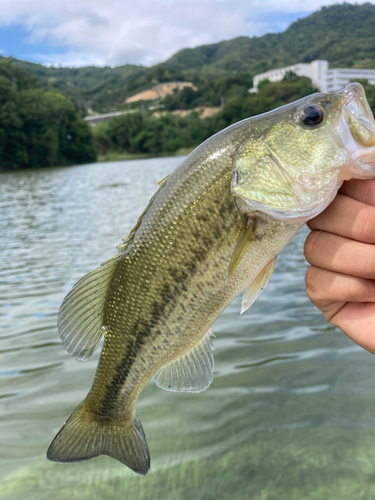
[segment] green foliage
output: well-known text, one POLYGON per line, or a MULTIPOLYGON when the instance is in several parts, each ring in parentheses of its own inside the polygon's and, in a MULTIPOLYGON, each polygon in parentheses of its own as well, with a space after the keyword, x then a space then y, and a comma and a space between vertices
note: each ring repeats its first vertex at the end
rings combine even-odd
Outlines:
POLYGON ((96 156, 90 128, 78 115, 74 105, 63 96, 57 93, 43 91, 36 77, 7 61, 0 61, 0 168, 18 168, 73 164, 95 161, 96 156))
POLYGON ((305 77, 296 77, 278 82, 274 82, 264 81, 258 86, 259 92, 255 94, 249 94, 244 98, 237 96, 227 100, 223 109, 222 114, 227 126, 245 118, 267 112, 278 107, 289 103, 306 96, 316 91, 316 89, 312 87, 311 80, 305 77))
POLYGON ((156 118, 144 112, 134 112, 117 117, 110 121, 98 124, 94 129, 95 143, 101 155, 109 153, 121 153, 157 155, 167 153, 173 153, 183 148, 191 148, 196 146, 225 126, 225 122, 221 117, 200 119, 197 113, 193 112, 189 116, 185 117, 168 113, 156 118))
POLYGON ((367 79, 357 79, 356 82, 361 84, 364 88, 368 102, 375 116, 375 85, 373 85, 369 84, 367 79))
POLYGON ((230 93, 233 89, 233 87, 238 88, 242 88, 247 90, 252 83, 251 78, 246 78, 246 74, 237 74, 237 75, 226 77, 222 77, 216 80, 215 85, 215 91, 217 96, 222 97, 228 97, 228 93, 230 93))
POLYGON ((82 115, 86 115, 89 108, 104 112, 122 109, 125 105, 125 99, 129 96, 151 87, 158 83, 186 79, 180 72, 161 64, 148 68, 129 64, 113 68, 107 67, 60 68, 52 67, 46 67, 40 64, 36 64, 10 58, 1 58, 12 62, 28 72, 38 77, 44 90, 52 90, 64 95, 74 102, 82 115))
POLYGON ((107 127, 107 133, 110 138, 112 147, 121 151, 135 152, 133 144, 135 139, 146 127, 147 120, 145 114, 140 112, 136 112, 120 116, 106 123, 107 127))
POLYGON ((248 89, 252 84, 252 77, 247 73, 228 76, 222 76, 213 81, 205 77, 197 77, 193 79, 197 90, 195 90, 190 87, 185 87, 180 90, 175 90, 173 94, 164 98, 161 103, 167 111, 171 111, 179 109, 191 109, 202 106, 220 106, 225 100, 235 96, 246 97, 248 93, 248 89))
POLYGON ((202 92, 194 90, 192 87, 187 86, 180 89, 174 89, 173 94, 165 97, 162 102, 163 102, 165 109, 170 111, 178 109, 191 109, 205 103, 205 99, 202 92))
POLYGON ((287 70, 283 78, 284 81, 292 79, 293 79, 298 75, 294 72, 289 70, 288 72, 287 70))
POLYGON ((197 146, 213 134, 229 125, 247 117, 265 112, 310 94, 314 91, 309 78, 296 76, 286 81, 271 83, 262 87, 258 94, 252 94, 233 91, 239 88, 238 80, 233 78, 231 82, 222 79, 218 87, 224 94, 229 96, 222 110, 212 117, 201 119, 198 114, 194 112, 184 117, 174 114, 168 113, 157 118, 144 112, 138 112, 130 113, 117 117, 110 121, 97 125, 94 130, 95 142, 101 155, 119 153, 156 155, 166 153, 173 153, 182 148, 191 148, 197 146))
POLYGON ((258 83, 257 87, 259 91, 270 83, 270 80, 267 78, 266 78, 262 80, 258 83))
POLYGON ((326 59, 330 61, 331 67, 344 67, 351 66, 375 68, 375 33, 374 29, 375 19, 375 6, 370 3, 355 5, 345 3, 325 7, 310 15, 291 24, 285 32, 277 34, 267 34, 261 37, 240 37, 215 44, 198 47, 194 49, 183 49, 170 58, 165 64, 172 68, 177 68, 182 71, 186 69, 213 67, 219 69, 223 69, 227 74, 248 71, 254 74, 263 72, 273 68, 286 66, 301 62, 310 62, 315 59, 326 59))

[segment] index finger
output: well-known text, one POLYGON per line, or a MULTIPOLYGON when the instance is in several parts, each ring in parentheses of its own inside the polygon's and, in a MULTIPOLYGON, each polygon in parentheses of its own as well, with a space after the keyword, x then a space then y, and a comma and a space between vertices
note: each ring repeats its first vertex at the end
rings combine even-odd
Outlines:
POLYGON ((354 179, 345 182, 342 186, 339 191, 339 193, 347 196, 363 203, 371 206, 375 206, 375 180, 361 180, 354 179))

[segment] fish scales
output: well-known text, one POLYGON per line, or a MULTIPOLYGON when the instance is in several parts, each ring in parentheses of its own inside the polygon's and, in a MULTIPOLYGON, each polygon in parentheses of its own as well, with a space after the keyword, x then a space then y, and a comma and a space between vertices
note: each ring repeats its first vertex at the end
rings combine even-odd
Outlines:
MULTIPOLYGON (((111 407, 110 416, 115 417, 124 414, 125 408, 130 411, 129 401, 135 401, 144 386, 160 367, 191 349, 206 332, 216 317, 218 310, 223 310, 244 285, 236 277, 231 284, 226 281, 230 259, 245 224, 230 193, 231 162, 221 161, 222 168, 213 183, 210 166, 204 161, 199 161, 199 175, 189 175, 190 186, 182 183, 183 192, 179 189, 168 190, 169 179, 155 202, 147 213, 135 237, 134 243, 121 258, 112 285, 104 322, 109 329, 106 335, 102 358, 99 363, 97 376, 87 400, 93 411, 102 414, 111 407), (197 194, 196 186, 202 187, 202 176, 205 170, 210 172, 208 186, 197 194), (105 354, 113 349, 117 354, 115 362, 105 354), (118 294, 118 287, 126 283, 126 290, 118 294), (179 273, 186 276, 182 282, 179 273), (139 297, 138 303, 133 301, 134 297, 139 297), (110 382, 103 384, 103 379, 110 382)), ((250 278, 248 267, 240 271, 246 285, 250 278)), ((260 269, 270 260, 271 254, 259 264, 260 269)), ((285 225, 277 222, 274 226, 285 225)))
POLYGON ((272 273, 277 256, 307 220, 323 210, 333 198, 344 178, 375 178, 375 148, 375 124, 362 89, 358 84, 352 84, 339 93, 313 95, 272 112, 237 123, 202 144, 164 181, 129 236, 119 248, 119 255, 82 279, 65 299, 59 313, 59 330, 63 343, 73 356, 82 359, 91 356, 104 333, 104 344, 91 390, 56 436, 47 453, 49 459, 62 462, 83 461, 100 454, 109 454, 143 476, 150 468, 149 453, 142 426, 136 415, 136 404, 139 394, 150 379, 156 375, 156 384, 165 389, 200 392, 212 382, 213 363, 210 327, 227 305, 241 292, 248 289, 243 300, 242 311, 248 308, 265 287, 272 273))
MULTIPOLYGON (((118 264, 118 272, 113 280, 120 286, 124 282, 128 284, 126 294, 119 294, 114 286, 108 300, 109 312, 105 314, 104 321, 109 330, 106 335, 103 354, 112 348, 116 350, 119 359, 113 373, 113 360, 104 356, 99 364, 97 377, 92 390, 92 406, 102 406, 102 399, 117 403, 117 414, 122 415, 132 392, 136 395, 142 390, 139 373, 155 373, 159 367, 191 348, 210 326, 208 314, 210 308, 216 310, 218 298, 213 298, 218 283, 213 281, 214 274, 221 273, 224 287, 226 274, 234 243, 242 230, 243 224, 232 197, 228 197, 231 170, 227 168, 217 183, 204 193, 200 205, 193 200, 187 208, 189 216, 184 213, 178 214, 176 221, 172 221, 150 242, 146 230, 133 244, 139 243, 135 252, 131 248, 118 264), (107 385, 103 395, 101 375, 107 380, 113 377, 111 384, 107 385), (150 348, 145 339, 152 341, 152 356, 149 355, 150 348), (226 243, 226 255, 223 259, 223 247, 226 243), (136 296, 141 297, 137 303, 132 299, 136 296), (170 228, 171 224, 174 228, 173 234, 170 228), (123 387, 127 379, 131 381, 123 387), (128 315, 133 321, 127 321, 128 315), (145 246, 148 252, 142 251, 145 246)), ((144 383, 151 377, 147 376, 144 383)))

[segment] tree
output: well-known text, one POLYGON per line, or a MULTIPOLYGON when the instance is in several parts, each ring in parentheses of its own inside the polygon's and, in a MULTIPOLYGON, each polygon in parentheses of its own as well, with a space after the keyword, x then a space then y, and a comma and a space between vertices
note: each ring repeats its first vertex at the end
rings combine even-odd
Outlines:
POLYGON ((0 168, 5 169, 48 166, 90 162, 97 160, 91 130, 88 124, 79 116, 75 107, 66 97, 54 92, 46 92, 41 88, 37 79, 20 68, 6 61, 0 61, 0 168))

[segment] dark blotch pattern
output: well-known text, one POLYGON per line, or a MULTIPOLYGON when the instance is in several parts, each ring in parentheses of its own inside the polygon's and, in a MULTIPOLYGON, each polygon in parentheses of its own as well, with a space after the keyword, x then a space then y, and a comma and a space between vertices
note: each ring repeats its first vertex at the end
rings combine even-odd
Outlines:
MULTIPOLYGON (((191 219, 190 238, 186 240, 183 257, 180 261, 180 267, 167 267, 165 278, 157 298, 152 305, 149 316, 139 323, 135 341, 132 345, 129 352, 122 358, 117 366, 116 374, 108 385, 105 395, 98 413, 102 415, 110 415, 114 413, 117 403, 117 398, 137 358, 137 353, 150 337, 156 337, 165 333, 164 325, 167 320, 168 312, 178 304, 185 312, 184 300, 180 300, 181 295, 188 291, 189 281, 196 275, 197 271, 204 268, 204 263, 214 246, 220 245, 220 239, 225 237, 233 221, 233 211, 237 211, 233 198, 228 197, 224 200, 216 200, 217 203, 210 214, 204 213, 198 213, 191 219)), ((194 291, 190 291, 191 295, 196 301, 200 296, 194 291)))

